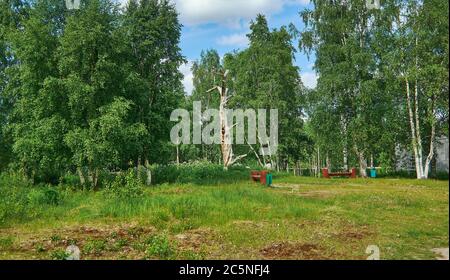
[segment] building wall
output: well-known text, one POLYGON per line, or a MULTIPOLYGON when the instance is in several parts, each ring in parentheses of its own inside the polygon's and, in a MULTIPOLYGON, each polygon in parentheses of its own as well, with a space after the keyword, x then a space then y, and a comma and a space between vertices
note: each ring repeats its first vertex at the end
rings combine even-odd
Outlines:
POLYGON ((449 139, 446 137, 442 137, 436 141, 436 167, 438 172, 449 172, 449 139))
MULTIPOLYGON (((449 172, 449 139, 446 137, 441 137, 436 140, 435 148, 436 166, 437 172, 449 172)), ((411 152, 401 148, 397 146, 396 153, 397 162, 396 165, 396 169, 399 171, 415 171, 415 167, 414 158, 413 154, 411 152)), ((425 157, 428 155, 424 155, 425 157)))

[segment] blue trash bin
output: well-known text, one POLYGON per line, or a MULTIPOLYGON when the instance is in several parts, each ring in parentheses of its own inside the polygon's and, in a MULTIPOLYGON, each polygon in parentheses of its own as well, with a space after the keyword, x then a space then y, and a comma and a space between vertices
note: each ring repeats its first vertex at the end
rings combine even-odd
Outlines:
POLYGON ((377 172, 376 168, 371 168, 370 171, 370 177, 372 178, 376 178, 377 176, 377 172))

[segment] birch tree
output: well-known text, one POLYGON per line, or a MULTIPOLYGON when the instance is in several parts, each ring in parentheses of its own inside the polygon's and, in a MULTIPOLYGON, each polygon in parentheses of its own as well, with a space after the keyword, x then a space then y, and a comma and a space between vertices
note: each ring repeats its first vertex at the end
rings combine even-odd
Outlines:
MULTIPOLYGON (((438 126, 440 122, 438 112, 438 100, 443 100, 443 96, 448 95, 448 22, 445 21, 448 16, 448 2, 438 1, 410 1, 402 3, 401 14, 397 23, 399 27, 401 58, 402 58, 399 76, 403 79, 406 104, 408 111, 411 141, 415 162, 417 179, 425 179, 429 177, 431 163, 435 155, 435 145, 438 126), (425 143, 428 143, 428 147, 424 147, 425 143)), ((446 107, 439 109, 448 112, 448 102, 446 107)))

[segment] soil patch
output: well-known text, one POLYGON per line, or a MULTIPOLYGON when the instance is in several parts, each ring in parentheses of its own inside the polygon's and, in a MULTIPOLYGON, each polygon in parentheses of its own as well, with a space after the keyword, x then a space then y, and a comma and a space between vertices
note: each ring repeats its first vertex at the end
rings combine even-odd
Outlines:
POLYGON ((279 243, 275 243, 261 249, 260 252, 264 259, 274 260, 272 259, 281 260, 287 260, 291 259, 302 260, 310 260, 329 259, 329 257, 322 253, 325 251, 317 245, 313 244, 303 243, 281 242, 279 243))

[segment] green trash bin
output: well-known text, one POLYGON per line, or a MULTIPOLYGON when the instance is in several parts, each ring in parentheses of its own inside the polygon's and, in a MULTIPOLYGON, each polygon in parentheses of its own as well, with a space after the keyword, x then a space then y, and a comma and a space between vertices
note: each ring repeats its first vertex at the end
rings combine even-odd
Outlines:
POLYGON ((376 178, 377 176, 377 172, 376 168, 371 168, 370 171, 370 177, 372 178, 376 178))
POLYGON ((271 186, 272 186, 273 179, 272 174, 268 173, 266 176, 266 186, 270 187, 271 186))

